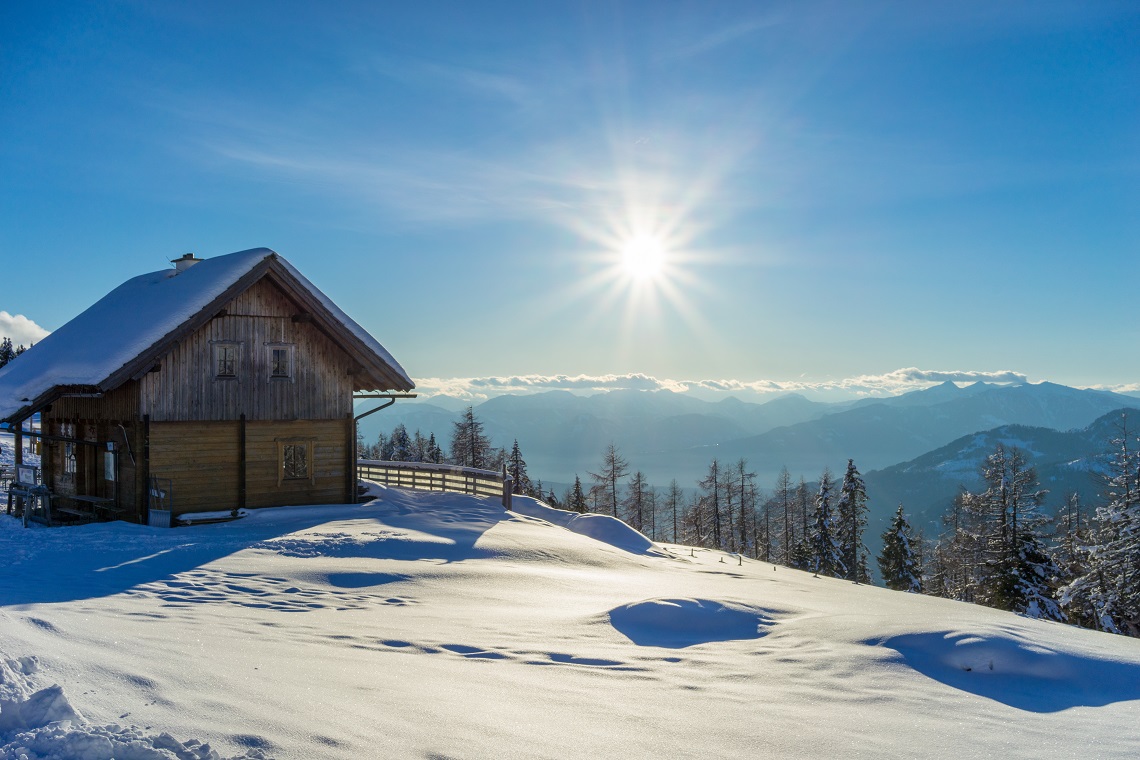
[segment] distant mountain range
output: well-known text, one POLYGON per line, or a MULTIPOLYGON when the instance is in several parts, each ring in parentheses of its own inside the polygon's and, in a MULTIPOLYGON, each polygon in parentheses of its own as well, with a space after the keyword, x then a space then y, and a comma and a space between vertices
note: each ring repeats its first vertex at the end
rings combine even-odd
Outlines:
MULTIPOLYGON (((474 407, 496 445, 507 447, 518 438, 532 475, 560 488, 599 467, 603 449, 613 441, 634 469, 642 469, 651 483, 663 486, 675 477, 682 486, 690 486, 703 476, 713 456, 728 463, 744 457, 764 488, 770 486, 782 465, 813 481, 826 465, 838 473, 852 457, 863 472, 883 470, 934 451, 970 434, 1012 424, 1062 431, 1082 429, 1105 414, 1121 408, 1140 408, 1140 399, 1104 391, 1083 390, 1050 383, 1011 385, 977 383, 963 388, 949 383, 895 397, 840 403, 815 402, 794 394, 757 405, 731 398, 714 403, 671 392, 616 391, 587 397, 559 391, 523 396, 500 396, 474 407)), ((433 432, 446 449, 458 412, 428 403, 400 403, 361 422, 361 432, 369 442, 401 422, 411 431, 433 432)), ((894 490, 883 501, 895 501, 894 490)))
POLYGON ((721 457, 732 462, 742 457, 765 472, 774 470, 762 464, 786 465, 792 472, 814 477, 826 465, 836 470, 852 457, 863 472, 909 460, 968 434, 1011 424, 1066 430, 1084 427, 1100 416, 1122 407, 1140 408, 1139 399, 1102 391, 1081 390, 1050 383, 1011 385, 976 384, 963 388, 949 383, 888 399, 862 400, 844 411, 837 411, 816 419, 768 431, 754 437, 727 441, 718 447, 721 457))

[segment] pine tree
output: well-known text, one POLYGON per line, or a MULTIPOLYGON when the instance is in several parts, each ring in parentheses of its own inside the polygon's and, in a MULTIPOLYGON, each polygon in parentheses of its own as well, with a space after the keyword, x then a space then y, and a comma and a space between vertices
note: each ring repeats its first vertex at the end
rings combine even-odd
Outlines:
MULTIPOLYGON (((516 437, 507 460, 507 471, 513 482, 513 494, 531 495, 534 489, 527 472, 527 465, 521 454, 520 448, 516 437)), ((537 494, 537 498, 541 498, 542 494, 537 494)))
POLYGON ((386 460, 389 450, 387 438, 383 432, 378 432, 376 441, 371 448, 373 458, 380 460, 386 460))
POLYGON ((451 457, 454 464, 479 469, 495 469, 495 457, 489 440, 484 432, 483 423, 474 416, 473 407, 468 406, 460 420, 454 423, 451 444, 451 457))
POLYGON ((698 494, 693 494, 681 515, 681 543, 693 546, 708 546, 708 538, 711 534, 711 529, 706 499, 698 494))
POLYGON ((583 491, 581 481, 576 473, 573 486, 567 499, 567 506, 569 510, 580 513, 586 513, 588 510, 588 505, 585 494, 583 491))
POLYGON ((599 473, 590 473, 597 485, 602 486, 598 494, 602 502, 597 506, 597 511, 609 511, 613 517, 618 517, 618 484, 628 471, 628 463, 621 456, 613 443, 610 443, 603 456, 603 466, 599 473))
POLYGON ((649 488, 642 471, 636 471, 627 485, 627 495, 623 503, 623 510, 625 514, 625 522, 636 530, 644 532, 648 505, 648 494, 649 488))
POLYGON ((886 586, 891 589, 919 593, 923 591, 921 562, 916 551, 917 544, 912 529, 903 512, 903 506, 900 504, 889 528, 882 534, 883 548, 877 559, 880 570, 886 586))
POLYGON ((427 461, 427 440, 417 428, 412 437, 410 451, 410 461, 419 462, 423 462, 427 461))
POLYGON ((398 462, 411 461, 412 457, 412 445, 405 426, 401 423, 396 426, 389 439, 389 443, 390 451, 388 456, 388 460, 398 462))
MULTIPOLYGON (((757 536, 753 535, 750 542, 748 536, 748 527, 751 523, 755 535, 756 522, 757 497, 754 472, 747 472, 747 461, 742 458, 737 461, 732 474, 733 482, 739 496, 739 510, 736 528, 738 552, 744 553, 749 545, 753 547, 752 555, 757 558, 762 552, 767 562, 769 552, 770 534, 769 527, 766 521, 763 532, 764 550, 760 552, 757 536)), ((765 521, 769 518, 766 510, 765 521)))
POLYGON ((669 516, 671 519, 672 537, 671 539, 673 543, 678 543, 678 521, 679 511, 684 498, 683 492, 674 478, 670 483, 665 499, 669 510, 669 516))
POLYGON ((800 536, 802 540, 807 541, 809 533, 809 508, 811 501, 809 490, 805 478, 801 475, 800 480, 795 491, 795 499, 796 505, 800 514, 801 523, 800 536))
POLYGON ((1091 543, 1090 522, 1085 515, 1080 494, 1074 491, 1068 494, 1063 505, 1055 517, 1056 529, 1054 535, 1054 542, 1059 548, 1058 562, 1071 579, 1083 574, 1082 568, 1086 553, 1083 548, 1091 543))
POLYGON ((782 518, 782 532, 781 547, 783 562, 786 566, 791 566, 791 555, 795 539, 794 533, 793 508, 793 488, 790 473, 785 465, 781 470, 777 478, 773 499, 782 518))
POLYGON ((821 475, 820 486, 815 502, 814 523, 811 533, 809 569, 817 574, 833 577, 843 577, 846 572, 841 551, 836 536, 831 503, 831 494, 834 484, 830 470, 825 468, 821 475))
POLYGON ((737 494, 737 489, 731 468, 723 473, 723 485, 721 509, 724 525, 722 530, 723 542, 723 548, 730 552, 735 552, 739 550, 736 542, 734 501, 737 494))
POLYGON ((4 337, 0 342, 0 367, 2 367, 9 363, 17 355, 10 338, 4 337))
MULTIPOLYGON (((1055 560, 1059 569, 1058 585, 1059 589, 1058 601, 1062 601, 1066 587, 1088 572, 1091 547, 1095 541, 1092 521, 1086 516, 1079 493, 1074 491, 1069 493, 1054 519, 1055 528, 1052 541, 1055 547, 1055 560)), ((1088 605, 1081 606, 1061 604, 1068 618, 1068 622, 1085 628, 1096 628, 1097 624, 1088 605)))
POLYGON ((647 534, 651 540, 659 540, 658 527, 658 494, 655 488, 651 486, 646 490, 644 498, 646 515, 648 519, 647 534))
POLYGON ((813 562, 812 559, 812 549, 810 531, 807 536, 801 537, 793 546, 791 550, 788 567, 800 570, 811 571, 813 562))
POLYGON ((1046 521, 1038 511, 1046 492, 1039 488, 1035 469, 1029 465, 1023 453, 1017 448, 1006 449, 1000 442, 982 464, 982 475, 987 485, 985 492, 970 495, 965 504, 974 514, 984 559, 977 585, 977 601, 984 605, 1046 619, 1064 620, 1065 616, 1055 599, 1055 586, 1059 570, 1049 553, 1040 530, 1046 521))
POLYGON ((436 464, 443 463, 443 453, 437 442, 433 431, 429 436, 426 448, 424 461, 436 464))
POLYGON ((723 485, 720 462, 714 458, 710 464, 708 473, 704 479, 699 482, 699 486, 704 492, 702 499, 702 505, 711 523, 712 543, 712 548, 723 549, 724 545, 721 528, 723 499, 723 485))
POLYGON ((1061 600, 1066 609, 1073 610, 1076 618, 1091 620, 1098 630, 1140 637, 1140 455, 1136 446, 1138 439, 1129 431, 1127 414, 1123 414, 1118 433, 1112 441, 1104 480, 1103 503, 1098 507, 1094 543, 1088 548, 1086 571, 1062 590, 1061 600))
POLYGON ((867 497, 865 485, 852 459, 849 459, 837 507, 836 537, 842 552, 842 559, 845 569, 845 578, 861 583, 870 583, 870 579, 865 548, 862 543, 862 534, 867 522, 867 497))
POLYGON ((942 517, 945 530, 928 554, 929 561, 924 568, 924 575, 927 580, 925 593, 966 602, 977 602, 976 593, 984 562, 982 522, 979 518, 979 511, 974 505, 978 498, 962 488, 952 501, 948 510, 942 517))

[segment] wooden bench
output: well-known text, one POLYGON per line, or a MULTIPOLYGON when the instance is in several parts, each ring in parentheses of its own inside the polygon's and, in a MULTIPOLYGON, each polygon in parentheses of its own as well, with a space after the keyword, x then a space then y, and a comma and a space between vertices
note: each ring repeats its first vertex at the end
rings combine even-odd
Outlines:
POLYGON ((86 495, 79 495, 67 496, 57 495, 56 499, 64 499, 75 503, 78 508, 69 508, 57 507, 54 511, 71 515, 85 517, 90 520, 98 519, 102 513, 103 518, 109 520, 115 515, 124 511, 121 507, 115 506, 115 500, 111 498, 86 495), (82 508, 86 504, 86 509, 82 508))
POLYGON ((63 507, 58 506, 53 508, 52 512, 57 516, 66 515, 71 518, 76 518, 79 520, 90 522, 95 520, 95 516, 92 512, 73 508, 63 507))

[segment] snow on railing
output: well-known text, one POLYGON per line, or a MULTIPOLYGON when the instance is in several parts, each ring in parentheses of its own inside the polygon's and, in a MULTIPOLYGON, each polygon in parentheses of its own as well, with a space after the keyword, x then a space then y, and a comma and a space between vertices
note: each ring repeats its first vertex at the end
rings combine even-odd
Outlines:
POLYGON ((372 481, 389 486, 419 490, 460 492, 472 495, 501 497, 504 508, 510 509, 514 481, 505 473, 453 465, 416 462, 401 462, 378 460, 357 460, 357 475, 359 479, 372 481))

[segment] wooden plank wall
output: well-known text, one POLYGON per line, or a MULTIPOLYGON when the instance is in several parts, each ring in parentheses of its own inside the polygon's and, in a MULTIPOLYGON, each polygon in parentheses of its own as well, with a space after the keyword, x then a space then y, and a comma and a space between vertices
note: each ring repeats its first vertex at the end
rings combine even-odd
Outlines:
POLYGON ((345 503, 349 499, 345 491, 348 435, 346 431, 347 419, 333 420, 305 420, 286 423, 252 422, 247 425, 247 507, 257 507, 311 504, 345 503), (315 448, 310 465, 314 474, 313 480, 278 481, 279 455, 278 444, 282 439, 315 439, 315 448))
POLYGON ((150 475, 173 480, 173 499, 172 508, 175 513, 199 511, 229 510, 237 507, 239 463, 239 422, 152 422, 150 430, 150 475))
MULTIPOLYGON (((284 422, 253 421, 246 424, 246 507, 260 507, 314 504, 345 503, 350 498, 346 491, 349 431, 352 422, 347 418, 336 420, 300 420, 284 422), (310 463, 314 474, 312 480, 279 480, 279 442, 284 440, 312 440, 315 444, 310 463)), ((240 422, 220 421, 216 422, 151 422, 151 475, 173 479, 173 511, 177 513, 234 509, 239 505, 240 422)))
POLYGON ((108 420, 116 422, 133 421, 139 417, 139 382, 129 381, 122 386, 105 394, 100 398, 61 398, 51 404, 51 411, 43 415, 44 420, 52 419, 73 421, 78 420, 108 420))
POLYGON ((161 361, 159 371, 145 375, 140 384, 139 416, 150 414, 153 421, 188 420, 236 420, 243 412, 250 421, 269 420, 337 419, 352 411, 352 379, 348 371, 356 363, 310 323, 291 321, 297 309, 273 283, 263 280, 226 305, 226 315, 216 318, 182 342, 161 361), (293 381, 270 380, 269 353, 266 343, 294 344, 293 381), (239 342, 237 379, 215 379, 213 341, 239 342))

